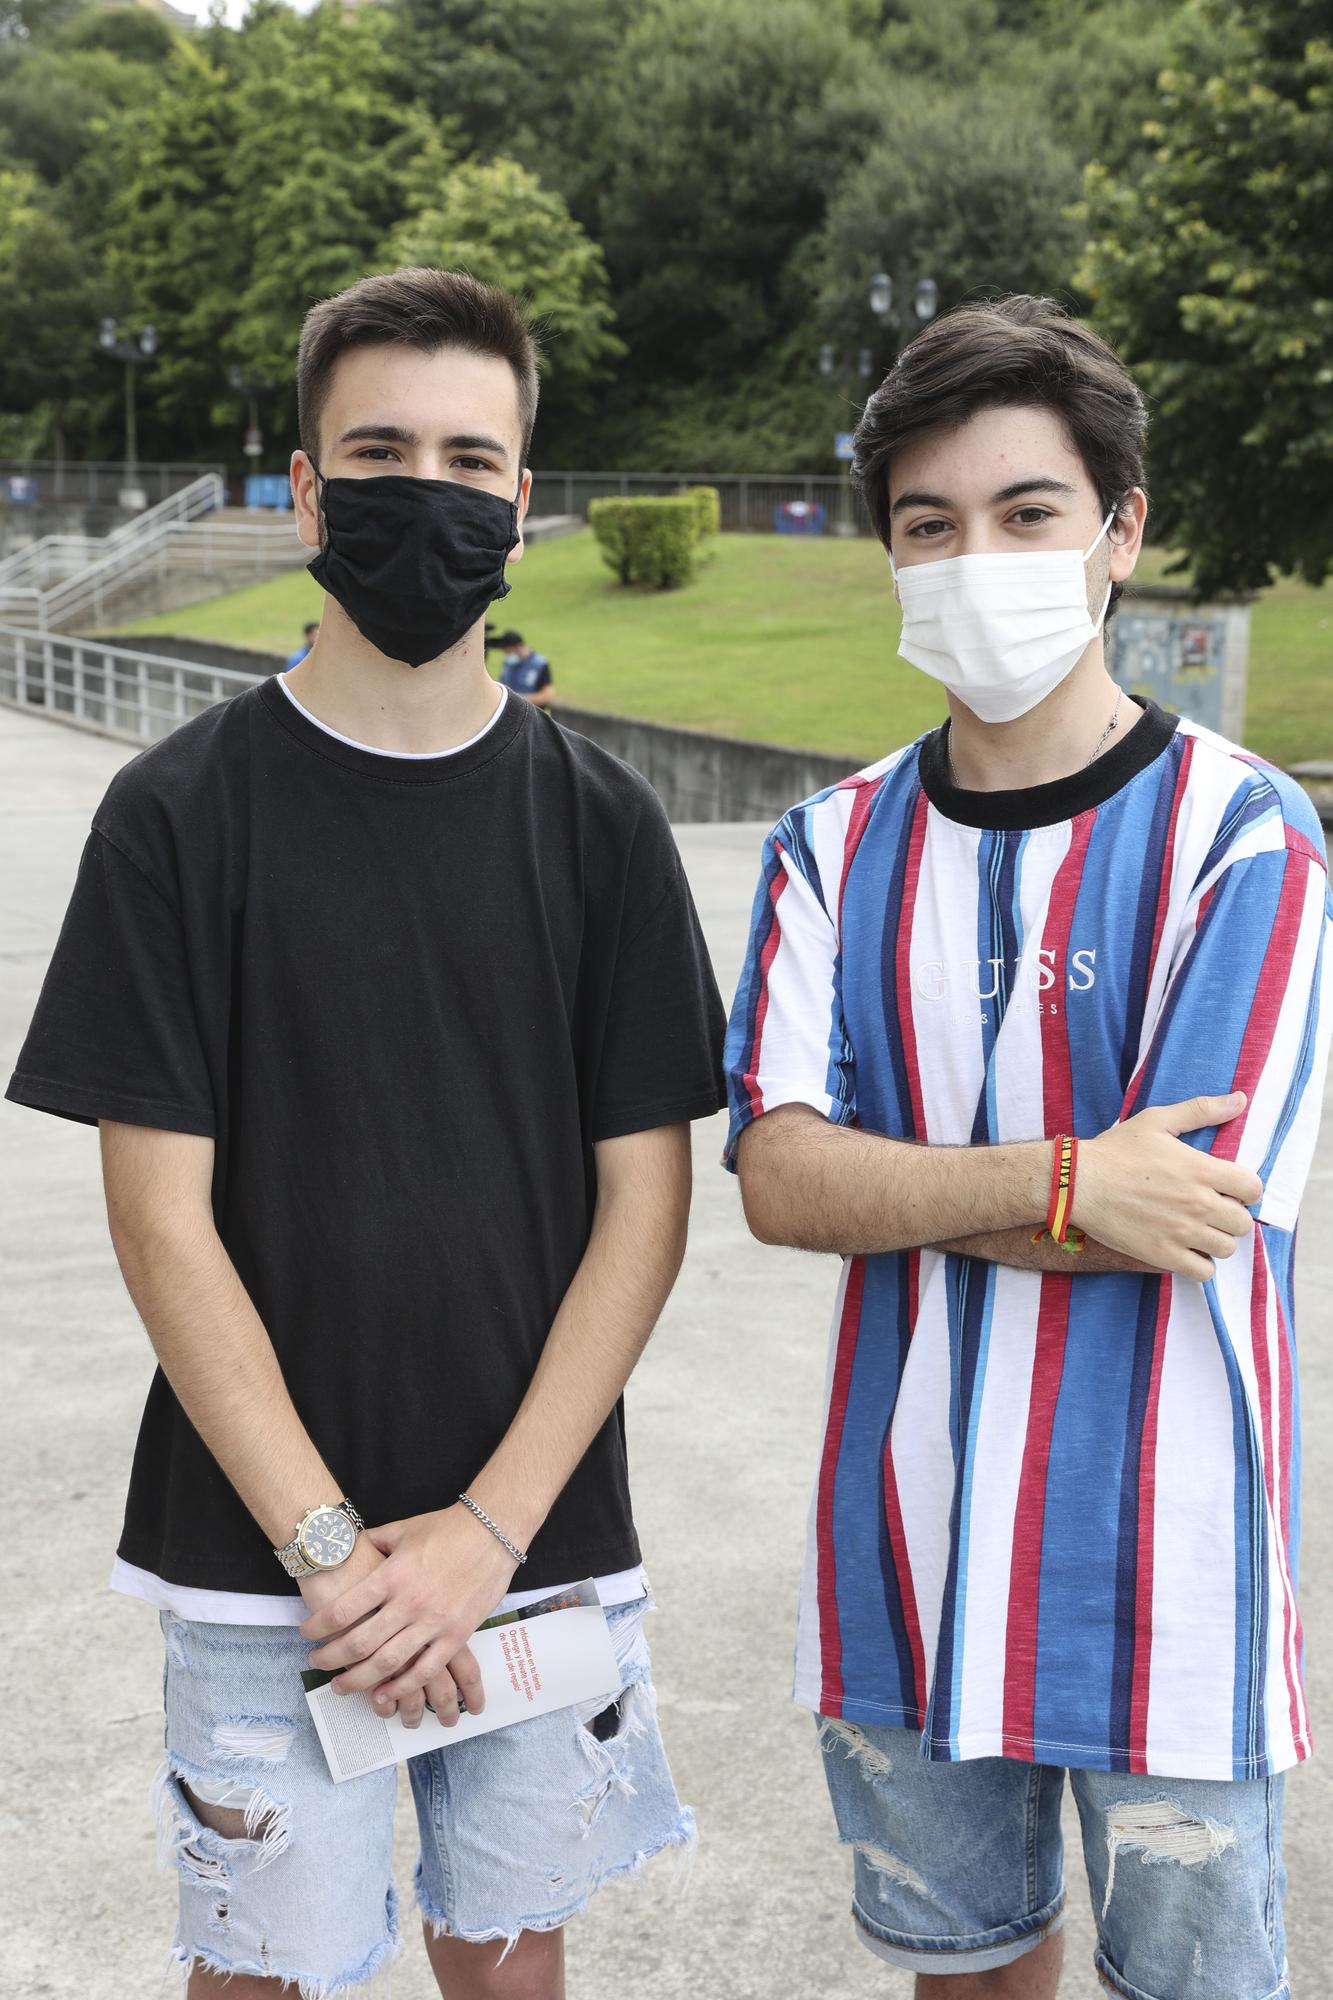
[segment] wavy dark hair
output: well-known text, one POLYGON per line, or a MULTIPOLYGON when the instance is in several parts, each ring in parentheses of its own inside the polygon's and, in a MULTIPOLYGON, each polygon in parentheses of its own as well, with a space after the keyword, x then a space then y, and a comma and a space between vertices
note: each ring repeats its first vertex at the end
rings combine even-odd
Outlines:
MULTIPOLYGON (((928 434, 957 428, 982 410, 999 406, 1038 405, 1060 417, 1096 488, 1103 514, 1119 508, 1134 487, 1143 485, 1147 408, 1142 394, 1114 350, 1090 328, 1049 298, 1015 294, 991 301, 965 304, 935 321, 904 348, 892 370, 868 400, 854 436, 853 477, 881 542, 890 543, 889 473, 893 455, 928 434)), ((1108 617, 1122 591, 1113 585, 1108 617)))

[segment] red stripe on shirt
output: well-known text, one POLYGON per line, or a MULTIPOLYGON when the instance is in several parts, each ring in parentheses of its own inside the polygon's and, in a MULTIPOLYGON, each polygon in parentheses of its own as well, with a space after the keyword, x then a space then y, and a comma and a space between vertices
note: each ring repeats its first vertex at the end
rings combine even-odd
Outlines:
POLYGON ((1051 961, 1054 974, 1053 991, 1060 993, 1060 1012, 1041 1014, 1041 1029, 1045 1134, 1050 1137, 1073 1132, 1073 1079, 1067 1010, 1068 1000, 1068 958, 1073 916, 1096 814, 1088 811, 1072 821, 1070 845, 1052 883, 1042 935, 1042 949, 1051 961))
POLYGON ((883 781, 853 778, 846 781, 839 789, 853 789, 855 793, 844 837, 843 863, 839 885, 837 909, 838 930, 840 935, 842 907, 850 870, 866 828, 872 803, 883 781))
POLYGON ((1266 954, 1252 1000, 1230 1089, 1245 1091, 1249 1100, 1244 1111, 1218 1129, 1211 1148, 1214 1157, 1236 1160, 1255 1091, 1271 1049, 1291 971, 1304 908, 1307 880, 1304 863, 1288 857, 1266 954))
POLYGON ((820 1713, 840 1716, 843 1697, 842 1656, 834 1546, 834 1503, 836 1478, 865 1284, 865 1258, 853 1257, 849 1263, 842 1304, 817 1493, 816 1538, 817 1581, 822 1679, 820 1713))
MULTIPOLYGON (((1003 1732, 1004 1754, 1032 1758, 1040 1581, 1047 1471, 1056 1404, 1062 1375, 1071 1286, 1069 1278, 1060 1273, 1042 1276, 1027 1423, 1014 1520, 1007 1629, 1003 1732)), ((1067 1014, 1069 945, 1074 912, 1095 815, 1088 811, 1072 821, 1070 846, 1052 882, 1042 940, 1043 949, 1053 961, 1056 988, 1063 998, 1057 1015, 1043 1014, 1041 1026, 1045 1131, 1052 1136, 1073 1129, 1073 1078, 1067 1014)))
POLYGON ((1314 863, 1327 875, 1328 869, 1327 853, 1296 828, 1288 825, 1285 828, 1285 844, 1289 852, 1293 852, 1314 863))
POLYGON ((1067 1338, 1071 1280, 1060 1273, 1042 1276, 1025 1443, 1014 1520, 1005 1657, 1002 1755, 1032 1760, 1034 1753, 1035 1702, 1040 1578, 1049 1453, 1067 1338))
POLYGON ((1160 1278, 1152 1363, 1140 1447, 1134 1638, 1130 1712, 1129 1771, 1147 1773, 1147 1743, 1153 1632, 1156 1456, 1162 1370, 1172 1296, 1172 1279, 1165 1275, 1160 1278))
POLYGON ((928 1138, 914 1021, 910 958, 913 922, 930 802, 923 791, 916 801, 907 853, 895 944, 895 981, 896 1017, 900 1033, 913 1122, 913 1136, 918 1143, 927 1143, 928 1138))
POLYGON ((744 1076, 752 1118, 763 1116, 764 1106, 759 1079, 763 1030, 768 1009, 769 975, 781 941, 781 926, 778 914, 778 904, 789 880, 782 861, 784 852, 780 844, 775 843, 775 850, 779 858, 779 866, 769 886, 770 928, 760 956, 760 991, 756 1005, 755 1022, 750 1051, 750 1065, 744 1076))
MULTIPOLYGON (((1181 756, 1164 845, 1153 930, 1145 977, 1145 993, 1150 992, 1170 902, 1179 814, 1188 783, 1196 741, 1192 736, 1183 736, 1181 756)), ((1130 1081, 1120 1114, 1122 1120, 1131 1115, 1142 1066, 1130 1081)), ((1196 916, 1196 929, 1201 925, 1207 904, 1214 892, 1210 889, 1196 916)))

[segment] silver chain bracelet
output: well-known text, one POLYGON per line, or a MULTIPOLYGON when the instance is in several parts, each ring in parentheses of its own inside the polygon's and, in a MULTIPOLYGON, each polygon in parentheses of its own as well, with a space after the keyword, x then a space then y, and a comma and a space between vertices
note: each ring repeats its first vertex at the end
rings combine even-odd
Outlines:
POLYGON ((528 1559, 527 1553, 518 1548, 483 1508, 465 1491, 458 1496, 460 1502, 496 1537, 518 1564, 523 1565, 528 1559))

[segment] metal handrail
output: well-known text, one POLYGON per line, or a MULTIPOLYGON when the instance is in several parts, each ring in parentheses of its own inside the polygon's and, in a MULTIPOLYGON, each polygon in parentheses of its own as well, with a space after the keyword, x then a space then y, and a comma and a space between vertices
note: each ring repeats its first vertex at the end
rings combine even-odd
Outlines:
MULTIPOLYGON (((100 619, 113 592, 155 567, 161 573, 170 567, 195 563, 249 566, 256 575, 264 576, 308 559, 308 552, 296 537, 292 521, 275 526, 206 520, 159 520, 135 539, 104 550, 100 557, 48 589, 35 591, 0 580, 0 615, 19 610, 13 598, 33 599, 32 621, 40 629, 60 629, 89 610, 100 619)), ((29 617, 26 601, 21 614, 29 617)))
POLYGON ((252 685, 261 677, 239 671, 139 652, 102 641, 0 623, 0 704, 30 713, 35 711, 95 732, 142 745, 160 739, 183 722, 252 685))
POLYGON ((0 561, 0 587, 26 579, 29 572, 37 572, 39 587, 45 588, 50 566, 64 551, 76 559, 69 567, 90 566, 118 548, 135 545, 167 522, 192 520, 225 504, 225 485, 219 473, 210 471, 105 536, 53 535, 42 537, 0 561))

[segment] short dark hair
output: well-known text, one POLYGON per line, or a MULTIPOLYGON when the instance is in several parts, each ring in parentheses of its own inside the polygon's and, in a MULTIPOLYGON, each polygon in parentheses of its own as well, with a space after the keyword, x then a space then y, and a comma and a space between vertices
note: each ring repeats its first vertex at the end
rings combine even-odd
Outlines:
POLYGON ((521 458, 526 463, 538 404, 538 353, 536 339, 522 306, 510 293, 459 271, 419 266, 365 277, 343 291, 316 303, 305 316, 300 340, 297 369, 298 422, 301 447, 313 460, 318 458, 320 421, 334 367, 341 353, 358 346, 403 344, 429 353, 447 345, 508 361, 516 379, 521 433, 521 458))
POLYGON ((523 634, 511 628, 500 634, 496 644, 506 648, 524 644, 523 634))
MULTIPOLYGON (((881 542, 890 545, 889 470, 894 454, 932 432, 953 430, 986 408, 1038 404, 1062 419, 1096 489, 1102 513, 1118 510, 1131 490, 1144 484, 1143 454, 1148 415, 1144 398, 1115 351, 1096 333, 1049 298, 1011 294, 992 301, 965 304, 935 321, 904 348, 892 370, 867 402, 854 436, 853 476, 881 542)), ((1113 585, 1109 614, 1122 591, 1113 585)))
POLYGON ((316 620, 310 620, 305 623, 303 627, 303 636, 313 631, 317 632, 320 628, 320 621, 316 620))

